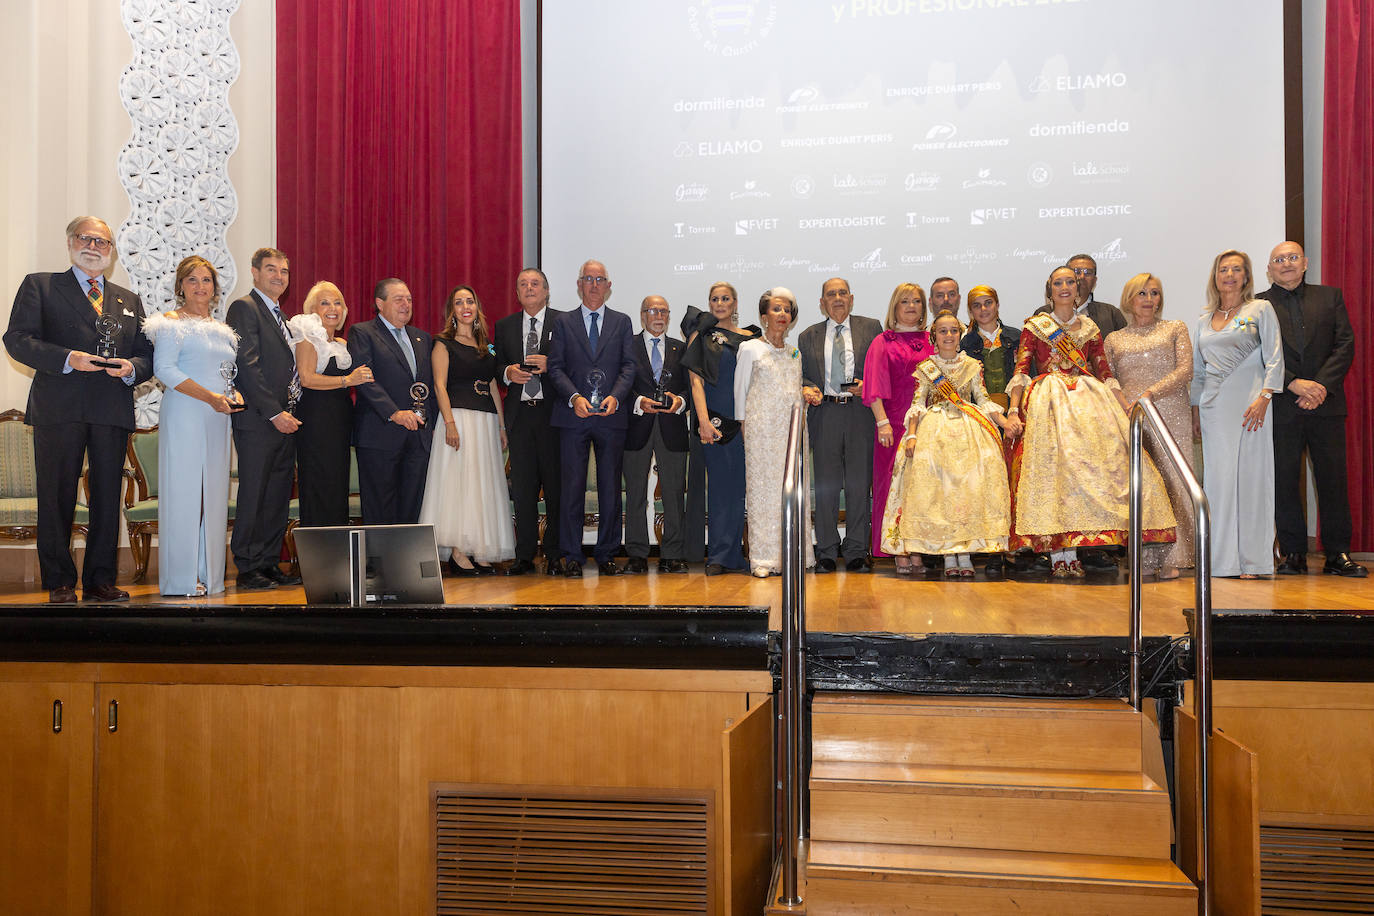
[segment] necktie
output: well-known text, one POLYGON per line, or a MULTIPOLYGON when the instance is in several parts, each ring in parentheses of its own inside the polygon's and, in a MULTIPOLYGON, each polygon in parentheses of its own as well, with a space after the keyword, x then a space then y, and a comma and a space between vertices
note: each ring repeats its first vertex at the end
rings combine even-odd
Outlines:
MULTIPOLYGON (((529 328, 525 340, 524 354, 528 355, 538 352, 538 336, 535 316, 529 316, 529 328)), ((542 394, 541 383, 536 375, 524 384, 523 389, 526 399, 532 400, 540 398, 542 394)))
POLYGON ((834 394, 845 394, 842 385, 847 381, 845 368, 846 362, 845 356, 844 325, 837 325, 833 342, 830 372, 831 376, 831 387, 834 394))
POLYGON ((591 324, 589 334, 589 340, 592 351, 595 353, 598 346, 599 337, 598 326, 599 312, 591 312, 591 324))
POLYGON ((280 331, 284 339, 289 343, 290 339, 290 335, 284 321, 278 308, 273 307, 271 311, 280 331))
POLYGON ((409 343, 406 339, 402 329, 393 327, 392 332, 406 360, 413 379, 417 374, 417 368, 414 353, 409 343))
POLYGON ((659 381, 663 363, 662 354, 660 350, 660 340, 652 337, 651 341, 653 349, 650 355, 651 368, 656 382, 659 381))
POLYGON ((90 304, 98 315, 102 313, 103 297, 97 278, 91 278, 89 281, 90 287, 87 294, 90 304))

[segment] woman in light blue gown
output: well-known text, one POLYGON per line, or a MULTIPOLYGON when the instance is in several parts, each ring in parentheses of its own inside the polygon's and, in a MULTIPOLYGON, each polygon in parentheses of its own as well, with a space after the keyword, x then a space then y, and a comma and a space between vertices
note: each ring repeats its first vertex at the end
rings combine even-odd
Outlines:
POLYGON ((167 387, 160 407, 158 463, 158 549, 159 589, 162 595, 196 596, 223 593, 231 442, 229 414, 243 405, 241 397, 230 398, 222 392, 226 385, 220 366, 236 361, 237 337, 227 325, 213 317, 211 310, 220 293, 218 276, 213 266, 201 256, 190 256, 178 264, 174 290, 179 306, 144 322, 145 333, 154 343, 154 374, 167 387))
POLYGON ((1200 433, 1203 446, 1203 482, 1210 509, 1212 575, 1251 579, 1274 572, 1274 462, 1270 398, 1283 388, 1284 366, 1280 328, 1269 302, 1253 298, 1253 277, 1250 258, 1243 251, 1227 250, 1216 257, 1207 288, 1207 307, 1194 333, 1193 377, 1190 396, 1193 407, 1195 436, 1200 433))

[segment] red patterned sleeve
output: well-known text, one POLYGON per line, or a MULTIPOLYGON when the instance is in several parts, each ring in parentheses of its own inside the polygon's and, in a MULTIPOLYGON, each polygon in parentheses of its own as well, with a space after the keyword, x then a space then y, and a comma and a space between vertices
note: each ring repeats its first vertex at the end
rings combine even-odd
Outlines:
POLYGON ((1086 341, 1082 347, 1084 353, 1088 360, 1090 366, 1099 380, 1105 382, 1115 377, 1106 358, 1102 337, 1100 333, 1094 333, 1092 337, 1086 341))

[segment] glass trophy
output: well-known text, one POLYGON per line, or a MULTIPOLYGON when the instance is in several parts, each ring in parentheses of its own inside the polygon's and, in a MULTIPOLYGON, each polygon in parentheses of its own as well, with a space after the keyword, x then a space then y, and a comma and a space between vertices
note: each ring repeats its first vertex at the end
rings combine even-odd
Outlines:
POLYGON ((412 411, 422 422, 426 422, 427 412, 427 407, 426 403, 430 392, 429 386, 422 382, 415 382, 410 389, 410 393, 413 400, 412 411))
POLYGON ((287 412, 293 414, 302 396, 302 386, 298 377, 293 377, 287 391, 287 412))
POLYGON ((242 399, 234 384, 238 371, 236 362, 229 360, 221 362, 219 369, 220 374, 225 383, 224 394, 233 405, 235 410, 243 409, 242 399))
POLYGON ((655 389, 655 399, 657 406, 664 410, 668 410, 672 408, 674 401, 674 395, 668 390, 672 380, 672 372, 665 368, 660 373, 655 389))
POLYGON ((593 368, 587 375, 586 380, 589 391, 587 398, 590 410, 595 413, 600 412, 604 396, 603 388, 605 383, 605 373, 598 368, 593 368))
POLYGON ((115 337, 120 327, 118 319, 111 315, 100 315, 96 321, 96 328, 102 336, 96 350, 97 358, 90 361, 95 365, 107 368, 118 368, 121 364, 116 361, 118 357, 115 337))

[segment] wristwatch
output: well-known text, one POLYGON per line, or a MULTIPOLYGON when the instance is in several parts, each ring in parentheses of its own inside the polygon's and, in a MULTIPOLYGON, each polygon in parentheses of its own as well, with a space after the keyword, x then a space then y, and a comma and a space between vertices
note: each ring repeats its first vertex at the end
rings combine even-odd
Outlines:
POLYGON ((1272 400, 1273 392, 1266 390, 1261 390, 1261 396, 1267 400, 1272 400))

